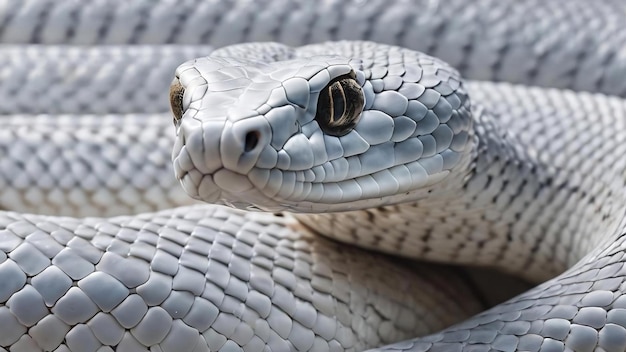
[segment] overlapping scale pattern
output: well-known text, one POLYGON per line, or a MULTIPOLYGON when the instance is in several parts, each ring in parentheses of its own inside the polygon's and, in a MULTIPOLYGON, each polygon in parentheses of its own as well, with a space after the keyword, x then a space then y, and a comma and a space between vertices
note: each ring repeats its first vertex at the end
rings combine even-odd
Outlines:
MULTIPOLYGON (((432 208, 423 232, 411 239, 387 234, 417 229, 401 219, 418 217, 412 208, 389 217, 390 208, 353 218, 331 217, 331 233, 398 253, 415 249, 428 258, 476 258, 534 278, 551 275, 578 261, 580 254, 595 248, 586 260, 564 275, 506 303, 439 334, 385 348, 391 350, 436 350, 622 351, 626 348, 622 219, 623 175, 623 131, 624 102, 620 99, 535 88, 470 83, 470 94, 493 114, 497 123, 516 134, 515 138, 490 139, 477 170, 483 172, 468 185, 473 202, 497 206, 483 213, 481 221, 516 221, 499 241, 465 223, 449 222, 451 208, 432 208), (519 156, 558 168, 552 179, 514 158, 519 156), (488 152, 505 141, 522 142, 496 156, 488 152), (371 219, 375 218, 381 231, 372 236, 371 219), (600 228, 599 236, 579 235, 600 228), (567 217, 553 215, 572 208, 567 217), (514 169, 524 177, 509 177, 514 169), (578 231, 574 237, 557 235, 578 231), (545 191, 556 184, 557 192, 545 191), (435 227, 448 235, 438 236, 435 227)), ((624 13, 621 1, 590 3, 583 1, 424 1, 415 3, 376 1, 306 3, 298 1, 81 2, 46 0, 25 1, 1 1, 0 40, 13 43, 209 43, 217 46, 241 41, 276 39, 293 45, 330 39, 368 39, 415 48, 445 59, 468 77, 568 88, 624 95, 624 13)), ((327 344, 310 335, 331 336, 331 331, 310 329, 306 313, 293 318, 289 331, 281 317, 253 331, 268 338, 267 346, 250 337, 250 330, 237 324, 240 310, 232 309, 242 286, 223 284, 224 298, 198 299, 201 271, 209 260, 224 266, 224 253, 245 259, 247 251, 229 244, 251 243, 232 228, 241 225, 239 215, 185 207, 178 211, 109 220, 51 218, 3 212, 0 218, 0 350, 145 350, 153 342, 152 350, 201 350, 203 340, 212 342, 209 347, 223 349, 285 347, 275 336, 286 336, 294 348, 343 348, 351 343, 344 330, 327 344), (188 221, 217 232, 213 246, 227 249, 215 257, 182 244, 191 231, 188 221), (230 341, 214 329, 199 330, 214 316, 213 326, 229 333, 230 341), (205 216, 231 225, 206 223, 205 216)), ((121 138, 106 141, 108 153, 97 148, 99 142, 92 131, 83 132, 96 143, 67 139, 59 126, 40 134, 37 128, 21 127, 3 116, 8 131, 1 135, 3 163, 13 170, 1 178, 3 207, 33 211, 84 214, 153 210, 179 197, 123 189, 125 196, 116 195, 120 172, 125 182, 144 190, 146 175, 129 171, 145 167, 168 193, 172 172, 141 159, 153 152, 143 148, 115 150, 130 143, 124 137, 153 139, 157 135, 140 133, 134 128, 110 133, 121 138), (64 195, 51 189, 53 174, 66 184, 87 188, 64 195), (129 154, 134 164, 101 162, 103 154, 129 154), (70 173, 45 169, 59 160, 73 160, 70 173), (77 160, 57 148, 67 141, 79 151, 77 160), (91 171, 101 171, 97 196, 91 171), (26 153, 38 155, 23 163, 26 153)), ((210 49, 171 47, 165 49, 112 47, 92 49, 56 47, 3 48, 2 112, 75 114, 87 111, 140 112, 165 111, 169 69, 184 59, 207 54, 210 49), (155 55, 165 71, 153 70, 155 55), (66 62, 65 66, 52 66, 49 61, 66 62)), ((372 89, 365 91, 368 108, 390 108, 386 119, 361 126, 358 137, 345 142, 310 134, 315 146, 323 139, 327 148, 311 148, 314 160, 327 157, 335 163, 287 174, 288 183, 316 180, 362 170, 359 158, 339 162, 339 156, 383 145, 392 119, 391 141, 399 145, 413 134, 432 133, 398 149, 404 157, 412 149, 436 156, 447 145, 460 147, 466 143, 448 139, 464 127, 454 116, 439 126, 430 111, 444 121, 455 101, 441 98, 426 89, 439 81, 423 77, 425 71, 390 63, 373 71, 372 89)), ((293 155, 263 149, 263 165, 299 166, 293 155)), ((291 93, 301 82, 291 82, 284 93, 273 96, 273 101, 285 98, 299 107, 308 103, 302 94, 291 93)), ((505 136, 487 114, 480 116, 483 136, 505 136)), ((289 268, 291 247, 282 242, 275 267, 289 268)), ((266 299, 250 293, 243 304, 257 315, 266 299)), ((243 266, 238 258, 230 269, 213 269, 236 282, 243 266)), ((337 297, 344 297, 344 285, 312 280, 315 290, 332 287, 337 297)), ((263 182, 282 183, 282 174, 260 172, 256 177, 263 182)), ((236 190, 243 181, 224 173, 221 182, 236 190)), ((288 275, 281 272, 270 277, 275 286, 288 285, 288 275)), ((279 289, 276 312, 290 311, 279 289)), ((379 336, 393 336, 388 324, 377 322, 379 336)), ((382 182, 367 179, 361 189, 373 192, 382 182)), ((342 249, 333 263, 345 270, 346 252, 342 249)), ((405 327, 415 321, 403 315, 392 320, 405 327)), ((416 172, 440 170, 439 160, 416 172)), ((314 224, 327 230, 327 218, 317 217, 314 224)), ((434 286, 447 288, 454 273, 446 272, 445 282, 434 286)), ((246 217, 246 226, 262 224, 264 220, 246 217)), ((20 115, 41 125, 48 118, 20 115)), ((428 300, 423 307, 447 307, 428 300)), ((261 259, 251 264, 266 268, 269 264, 261 259)), ((100 120, 93 115, 84 119, 90 124, 100 120)), ((104 121, 133 119, 107 116, 104 121)), ((245 228, 255 237, 263 231, 245 228)), ((275 148, 288 142, 277 138, 275 148)), ((432 77, 440 77, 442 72, 427 72, 432 77)), ((392 287, 387 281, 375 287, 392 287)), ((285 193, 299 192, 289 186, 285 193)), ((271 106, 260 108, 265 115, 271 106)))
POLYGON ((453 317, 466 316, 481 308, 476 304, 447 304, 452 297, 473 295, 457 276, 456 287, 448 282, 458 272, 442 268, 417 276, 391 259, 356 249, 348 249, 331 241, 285 226, 293 222, 281 217, 239 212, 216 206, 195 206, 131 217, 74 219, 3 212, 0 218, 0 350, 57 351, 147 351, 288 350, 361 350, 443 327, 454 321, 453 317), (415 289, 433 294, 414 295, 415 289), (439 292, 443 286, 449 298, 439 292))
POLYGON ((152 211, 178 205, 191 204, 192 200, 180 192, 179 185, 173 176, 169 150, 172 144, 171 117, 165 114, 62 115, 25 115, 0 116, 0 122, 4 127, 0 132, 0 208, 45 214, 70 214, 75 216, 114 215, 152 211))
POLYGON ((373 206, 370 200, 378 198, 387 203, 397 194, 406 193, 405 199, 441 181, 454 169, 462 169, 469 159, 471 125, 470 106, 458 73, 441 61, 413 51, 366 42, 341 42, 328 45, 313 45, 297 49, 273 44, 265 48, 257 44, 244 44, 219 50, 211 57, 188 62, 178 68, 178 76, 186 90, 185 97, 188 102, 174 153, 176 173, 188 192, 197 198, 212 202, 225 202, 243 207, 251 205, 267 209, 283 207, 314 210, 321 204, 332 204, 339 211, 345 203, 351 210, 356 202, 373 206), (364 97, 364 106, 354 128, 340 137, 326 133, 315 118, 321 92, 332 80, 347 74, 354 75, 364 97), (249 134, 255 135, 255 147, 247 150, 244 142, 249 134), (233 85, 212 84, 217 77, 233 85), (266 63, 258 64, 258 57, 268 59, 266 63), (273 50, 277 53, 273 58, 266 53, 273 50))
POLYGON ((331 40, 371 40, 382 43, 399 45, 438 57, 457 67, 466 78, 508 82, 626 95, 626 83, 620 79, 626 71, 626 63, 623 49, 626 42, 625 15, 621 0, 607 0, 590 5, 584 0, 533 1, 495 0, 466 1, 400 0, 390 3, 385 0, 334 0, 316 4, 294 0, 269 0, 250 2, 234 0, 136 1, 129 3, 123 0, 98 1, 86 3, 70 1, 42 0, 24 2, 17 0, 2 0, 2 8, 0 41, 7 43, 84 44, 207 44, 219 47, 236 43, 274 40, 291 45, 300 45, 331 40))

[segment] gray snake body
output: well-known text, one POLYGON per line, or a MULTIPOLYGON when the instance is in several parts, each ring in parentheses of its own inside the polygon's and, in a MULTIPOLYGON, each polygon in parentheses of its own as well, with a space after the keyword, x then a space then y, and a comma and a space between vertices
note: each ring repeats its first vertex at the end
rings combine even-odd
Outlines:
MULTIPOLYGON (((429 333, 435 334, 385 347, 381 350, 626 351, 626 301, 624 294, 624 101, 618 97, 482 82, 462 83, 455 70, 437 59, 409 50, 363 42, 346 42, 293 49, 277 45, 247 45, 216 51, 211 58, 187 62, 179 68, 173 107, 180 110, 173 168, 191 196, 238 206, 309 212, 327 208, 341 212, 282 216, 238 211, 219 206, 196 205, 138 215, 80 218, 0 212, 0 351, 50 351, 363 350, 429 333), (413 271, 406 262, 329 240, 312 232, 404 257, 490 265, 537 282, 567 271, 521 295, 450 328, 433 333, 481 309, 458 270, 418 265, 413 271), (335 162, 323 175, 308 173, 290 148, 289 138, 312 138, 319 123, 314 103, 334 81, 331 102, 355 89, 363 94, 364 111, 343 136, 333 136, 329 126, 324 133, 340 141, 342 153, 326 148, 326 161, 312 160, 314 166, 335 162), (424 160, 408 179, 421 187, 412 188, 399 181, 394 187, 372 161, 389 162, 365 151, 383 148, 393 138, 396 167, 424 160), (319 193, 284 189, 293 168, 295 184, 319 177, 335 187, 319 193), (372 174, 379 188, 366 187, 356 198, 342 181, 372 174), (259 181, 265 169, 284 173, 282 189, 259 181), (414 127, 411 134, 371 120, 382 115, 395 124, 414 127), (209 137, 219 134, 218 143, 231 143, 231 148, 216 151, 209 137), (266 116, 276 116, 269 138, 262 128, 266 116), (286 82, 299 71, 308 88, 286 82), (416 154, 413 139, 420 139, 423 159, 408 160, 416 154), (270 147, 278 149, 274 166, 268 166, 270 147), (286 106, 299 114, 271 113, 286 106), (281 137, 277 126, 288 128, 300 126, 281 137), (269 94, 281 87, 284 96, 269 94)), ((417 48, 442 57, 471 77, 555 86, 624 95, 624 83, 615 76, 626 69, 621 57, 626 34, 617 23, 625 17, 621 3, 608 2, 586 9, 584 1, 542 5, 487 1, 468 7, 461 2, 419 4, 370 2, 358 4, 285 2, 278 4, 243 2, 190 3, 172 7, 168 3, 115 6, 114 2, 60 3, 43 1, 7 6, 1 36, 5 41, 51 43, 177 42, 221 44, 266 38, 294 44, 330 39, 370 39, 417 48), (516 16, 507 24, 504 10, 544 20, 538 25, 516 16), (566 31, 575 39, 565 44, 560 40, 566 31), (457 21, 444 21, 466 11, 457 21)), ((177 194, 167 150, 172 142, 170 113, 153 121, 150 115, 165 110, 168 69, 187 59, 208 54, 209 47, 63 48, 7 48, 2 74, 3 114, 23 113, 18 117, 1 116, 1 206, 19 211, 99 216, 151 211, 191 202, 177 194), (164 71, 156 70, 150 58, 158 56, 164 71), (52 66, 41 53, 65 65, 52 66), (87 111, 111 114, 76 117, 87 111), (13 72, 26 72, 26 78, 12 79, 13 72), (44 112, 66 116, 30 116, 44 112)), ((332 114, 347 114, 353 107, 347 99, 332 114)))

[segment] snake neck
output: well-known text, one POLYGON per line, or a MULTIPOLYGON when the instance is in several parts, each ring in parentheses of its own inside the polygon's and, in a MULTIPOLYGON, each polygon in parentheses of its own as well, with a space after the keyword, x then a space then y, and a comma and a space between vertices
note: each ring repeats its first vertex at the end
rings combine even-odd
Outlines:
POLYGON ((478 108, 474 108, 474 145, 469 157, 469 161, 443 189, 417 201, 358 211, 316 214, 294 214, 295 218, 306 228, 344 242, 348 242, 367 248, 411 258, 442 262, 488 266, 517 275, 533 282, 543 281, 563 271, 581 258, 596 243, 598 236, 591 236, 594 230, 600 228, 614 229, 618 217, 604 203, 612 195, 609 186, 592 191, 585 188, 585 177, 550 165, 541 158, 541 152, 534 150, 500 126, 492 116, 478 108))

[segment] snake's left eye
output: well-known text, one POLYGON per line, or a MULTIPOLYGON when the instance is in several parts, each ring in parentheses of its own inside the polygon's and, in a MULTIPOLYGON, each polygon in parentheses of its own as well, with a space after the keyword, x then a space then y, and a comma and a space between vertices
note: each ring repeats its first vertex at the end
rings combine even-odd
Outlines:
POLYGON ((327 134, 335 136, 343 136, 350 132, 356 125, 361 114, 364 104, 364 95, 361 87, 355 78, 354 72, 337 77, 331 81, 320 91, 315 118, 322 130, 327 134))
POLYGON ((174 116, 173 120, 175 127, 179 124, 184 112, 183 106, 183 102, 184 88, 177 77, 170 86, 169 96, 171 109, 174 116))

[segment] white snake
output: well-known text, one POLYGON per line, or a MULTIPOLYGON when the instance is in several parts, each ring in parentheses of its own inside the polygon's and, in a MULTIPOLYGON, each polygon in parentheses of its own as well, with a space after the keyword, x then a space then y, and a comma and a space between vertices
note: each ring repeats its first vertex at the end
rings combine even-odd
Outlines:
MULTIPOLYGON (((286 216, 240 211, 215 205, 196 205, 134 216, 75 218, 0 212, 0 351, 203 351, 362 350, 368 348, 415 351, 626 351, 626 289, 624 283, 624 133, 626 102, 618 97, 481 82, 462 83, 457 71, 441 61, 410 50, 364 42, 345 42, 294 49, 276 44, 235 46, 180 66, 171 93, 177 133, 173 167, 185 190, 196 198, 243 207, 323 213, 286 216), (479 310, 475 292, 457 269, 413 264, 329 240, 312 232, 404 257, 492 266, 536 282, 559 275, 525 293, 450 328, 435 332, 479 310), (428 333, 432 335, 388 346, 381 346, 428 333), (332 127, 330 113, 343 117, 332 127)), ((470 77, 557 86, 626 96, 624 47, 626 32, 621 27, 626 14, 619 1, 588 6, 584 1, 526 2, 484 1, 476 4, 421 2, 199 2, 195 3, 8 1, 2 4, 1 40, 14 43, 207 43, 219 46, 233 42, 270 39, 295 44, 331 39, 369 39, 420 49, 449 61, 470 77)), ((2 48, 2 130, 0 134, 0 205, 18 211, 75 215, 103 215, 154 210, 186 202, 170 173, 171 115, 150 116, 167 109, 166 86, 176 63, 211 52, 209 47, 103 47, 14 46, 2 48)))

